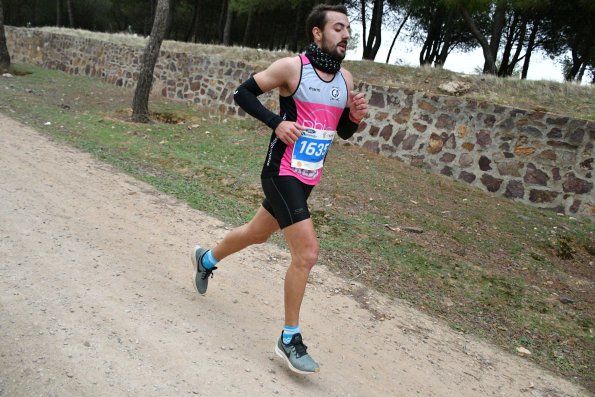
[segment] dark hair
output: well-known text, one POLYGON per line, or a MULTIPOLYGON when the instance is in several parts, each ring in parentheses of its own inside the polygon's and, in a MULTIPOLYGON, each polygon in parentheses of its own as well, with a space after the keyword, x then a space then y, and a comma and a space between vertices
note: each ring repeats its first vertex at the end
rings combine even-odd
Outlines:
POLYGON ((333 11, 341 13, 347 15, 347 10, 346 6, 342 5, 337 5, 319 4, 312 9, 306 20, 306 35, 310 43, 314 41, 312 30, 315 26, 322 30, 326 22, 326 15, 328 11, 333 11))

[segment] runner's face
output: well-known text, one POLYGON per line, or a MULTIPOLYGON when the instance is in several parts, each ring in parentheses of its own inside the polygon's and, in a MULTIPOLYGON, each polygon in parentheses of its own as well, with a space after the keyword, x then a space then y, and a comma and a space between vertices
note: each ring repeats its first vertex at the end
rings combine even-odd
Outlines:
POLYGON ((347 48, 347 44, 350 37, 350 27, 348 19, 345 14, 333 11, 329 11, 326 15, 326 23, 320 37, 319 47, 340 61, 345 58, 347 48))

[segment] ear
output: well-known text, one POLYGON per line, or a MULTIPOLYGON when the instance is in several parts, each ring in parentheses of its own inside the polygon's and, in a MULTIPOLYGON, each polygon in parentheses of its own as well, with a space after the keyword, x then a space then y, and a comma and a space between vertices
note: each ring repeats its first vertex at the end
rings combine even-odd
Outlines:
POLYGON ((320 28, 318 27, 313 27, 312 31, 313 37, 316 42, 320 42, 322 39, 322 32, 320 28))

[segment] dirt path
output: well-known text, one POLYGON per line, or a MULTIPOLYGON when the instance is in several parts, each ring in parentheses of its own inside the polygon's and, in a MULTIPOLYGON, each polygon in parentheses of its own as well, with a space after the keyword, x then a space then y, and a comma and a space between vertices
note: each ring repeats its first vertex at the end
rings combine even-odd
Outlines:
POLYGON ((167 396, 190 395, 213 396, 521 396, 588 396, 587 392, 534 366, 525 359, 510 355, 468 336, 462 335, 400 302, 390 302, 356 284, 343 281, 321 266, 316 268, 304 302, 302 326, 310 351, 322 365, 322 373, 306 377, 290 373, 272 349, 282 326, 282 282, 288 257, 285 251, 270 245, 251 248, 224 261, 212 282, 207 296, 198 297, 192 288, 189 252, 195 243, 208 245, 225 235, 226 225, 80 152, 57 144, 0 114, 0 396, 167 396))

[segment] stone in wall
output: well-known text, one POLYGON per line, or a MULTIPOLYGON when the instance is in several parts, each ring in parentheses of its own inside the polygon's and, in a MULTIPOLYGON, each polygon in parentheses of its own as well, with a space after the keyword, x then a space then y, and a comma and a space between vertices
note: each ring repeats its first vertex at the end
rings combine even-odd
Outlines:
POLYGON ((374 153, 378 154, 379 152, 380 151, 378 142, 374 141, 367 141, 363 143, 363 147, 373 153, 374 153))
POLYGON ((427 130, 428 126, 425 124, 420 123, 416 122, 413 123, 413 128, 418 131, 418 132, 423 133, 427 130))
POLYGON ((418 136, 412 134, 405 138, 402 144, 403 151, 404 150, 410 150, 414 147, 416 142, 417 142, 418 136))
POLYGON ((593 183, 576 177, 574 173, 569 173, 566 180, 563 184, 563 188, 564 192, 571 192, 577 194, 585 194, 591 192, 593 188, 593 183))
POLYGON ((532 189, 530 192, 529 200, 534 203, 552 203, 560 194, 560 193, 553 191, 542 190, 532 189))
POLYGON ((539 153, 538 157, 542 159, 554 161, 557 159, 557 155, 555 151, 548 149, 549 150, 545 150, 540 153, 539 153))
POLYGON ((579 145, 581 144, 585 136, 585 130, 581 128, 577 128, 577 129, 570 133, 568 137, 567 136, 568 141, 572 144, 579 145))
POLYGON ((393 120, 398 124, 406 124, 409 120, 411 115, 412 109, 412 107, 406 107, 402 109, 399 112, 393 116, 393 120))
POLYGON ((510 180, 507 185, 506 190, 504 194, 505 197, 512 198, 522 199, 524 196, 524 186, 522 181, 516 180, 510 180))
POLYGON ((481 171, 488 171, 492 169, 491 165, 491 161, 488 157, 484 156, 481 156, 479 160, 479 167, 481 171))
POLYGON ((439 129, 445 129, 449 131, 453 130, 455 126, 456 123, 452 116, 444 113, 439 116, 437 121, 436 122, 435 127, 439 129))
POLYGON ((488 114, 487 116, 486 114, 484 121, 485 127, 490 128, 490 129, 493 128, 496 121, 496 117, 492 114, 488 114))
POLYGON ((474 161, 473 157, 470 154, 466 153, 462 153, 459 159, 459 164, 462 168, 466 168, 470 166, 474 161))
POLYGON ((440 172, 440 174, 451 177, 453 174, 453 170, 452 168, 448 166, 444 166, 440 172))
POLYGON ((451 153, 444 153, 440 159, 440 161, 444 162, 445 163, 450 163, 455 160, 456 156, 455 154, 451 153))
POLYGON ((384 94, 374 91, 368 101, 369 106, 371 107, 378 108, 382 109, 385 108, 385 101, 384 94))
POLYGON ((554 139, 558 139, 562 138, 563 134, 561 129, 557 127, 553 127, 547 135, 547 138, 554 139))
POLYGON ((546 173, 536 168, 536 167, 532 162, 527 165, 526 173, 524 179, 525 182, 530 184, 537 185, 547 186, 549 178, 546 173))
POLYGON ((519 145, 515 147, 514 152, 515 155, 528 157, 533 155, 535 153, 536 149, 533 147, 527 147, 519 145))
POLYGON ((380 148, 380 153, 387 155, 390 157, 397 151, 395 147, 389 144, 382 144, 380 148))
POLYGON ((436 108, 436 107, 425 100, 421 100, 418 104, 418 107, 423 110, 431 113, 435 113, 437 109, 436 108))
POLYGON ((499 174, 503 176, 507 176, 520 177, 522 168, 524 167, 524 163, 520 161, 505 161, 503 162, 498 162, 497 167, 499 174))
POLYGON ((466 142, 462 144, 462 147, 469 152, 473 151, 475 147, 475 144, 468 142, 466 142))
POLYGON ((385 141, 389 141, 393 133, 393 126, 389 124, 384 127, 380 133, 380 135, 385 141))
POLYGON ((594 159, 592 158, 590 158, 580 163, 580 167, 587 170, 593 170, 593 165, 594 159))
POLYGON ((477 144, 483 147, 489 146, 492 142, 492 140, 490 132, 486 130, 483 130, 478 133, 477 134, 477 144))
POLYGON ((442 150, 444 143, 442 137, 434 133, 432 133, 429 140, 429 144, 427 150, 430 154, 436 154, 442 151, 442 150))
POLYGON ((462 180, 468 183, 471 183, 475 181, 476 177, 474 174, 465 171, 461 171, 458 178, 460 180, 462 180))
POLYGON ((497 192, 500 188, 503 182, 503 179, 496 178, 488 174, 483 174, 480 180, 481 180, 482 184, 486 187, 489 192, 497 192))
POLYGON ((454 133, 449 134, 451 135, 445 136, 444 134, 444 147, 448 149, 455 149, 457 145, 456 144, 456 138, 454 133))
POLYGON ((389 114, 388 112, 378 112, 374 117, 376 120, 380 122, 385 120, 388 118, 389 114))
POLYGON ((406 131, 408 131, 404 128, 398 131, 393 138, 392 142, 396 149, 397 148, 398 148, 401 143, 404 139, 406 135, 406 131))

